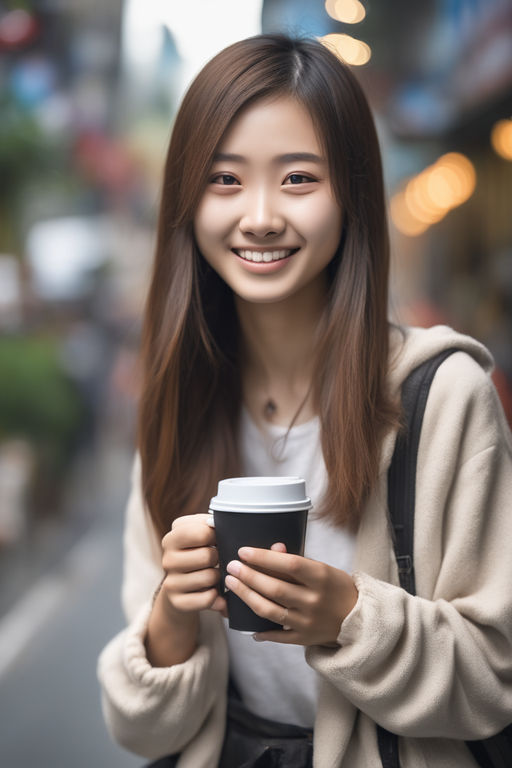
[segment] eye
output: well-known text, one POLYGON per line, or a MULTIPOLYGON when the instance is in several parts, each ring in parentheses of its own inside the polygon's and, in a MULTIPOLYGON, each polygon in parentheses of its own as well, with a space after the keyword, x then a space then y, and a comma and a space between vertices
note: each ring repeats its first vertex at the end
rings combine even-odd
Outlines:
POLYGON ((292 173, 286 178, 284 184, 288 183, 292 185, 297 185, 316 181, 314 178, 304 174, 292 173))
POLYGON ((239 183, 237 179, 233 175, 229 174, 219 174, 211 179, 212 183, 218 184, 224 186, 231 186, 239 183))

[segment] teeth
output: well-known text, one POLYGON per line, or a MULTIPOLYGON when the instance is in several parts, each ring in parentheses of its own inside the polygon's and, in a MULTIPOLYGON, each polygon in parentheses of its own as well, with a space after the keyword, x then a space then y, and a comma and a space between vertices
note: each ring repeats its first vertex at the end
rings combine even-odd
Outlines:
POLYGON ((279 250, 262 252, 258 251, 242 250, 236 250, 236 253, 241 257, 252 262, 270 262, 280 260, 289 256, 292 252, 292 250, 289 249, 285 250, 279 250))

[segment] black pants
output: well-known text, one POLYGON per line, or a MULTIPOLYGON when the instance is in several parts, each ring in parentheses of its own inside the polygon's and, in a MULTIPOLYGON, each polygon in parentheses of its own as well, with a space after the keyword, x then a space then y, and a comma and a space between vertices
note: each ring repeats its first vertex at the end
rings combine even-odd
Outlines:
MULTIPOLYGON (((218 768, 312 768, 313 744, 313 732, 297 726, 279 723, 261 718, 248 711, 236 695, 229 695, 226 733, 218 768)), ((174 768, 179 756, 174 755, 162 758, 150 764, 145 768, 174 768)))

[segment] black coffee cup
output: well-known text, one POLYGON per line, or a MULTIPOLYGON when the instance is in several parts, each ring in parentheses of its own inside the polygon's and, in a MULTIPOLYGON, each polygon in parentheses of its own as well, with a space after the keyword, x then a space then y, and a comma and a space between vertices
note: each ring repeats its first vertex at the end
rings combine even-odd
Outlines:
POLYGON ((251 633, 283 628, 282 626, 257 615, 236 595, 225 588, 226 566, 232 560, 238 559, 238 550, 244 546, 269 549, 274 543, 281 542, 285 544, 288 553, 303 555, 308 511, 312 508, 311 500, 306 496, 305 481, 297 477, 248 477, 244 478, 230 478, 219 482, 217 496, 210 501, 210 511, 213 515, 221 573, 219 592, 226 597, 230 628, 251 633))

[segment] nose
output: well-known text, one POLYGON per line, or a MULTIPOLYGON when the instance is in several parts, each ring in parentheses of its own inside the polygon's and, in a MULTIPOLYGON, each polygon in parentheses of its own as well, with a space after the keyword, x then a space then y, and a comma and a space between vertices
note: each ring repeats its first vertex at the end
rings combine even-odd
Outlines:
POLYGON ((278 209, 276 202, 270 193, 264 189, 260 189, 253 194, 246 196, 246 207, 240 219, 239 225, 240 231, 246 235, 252 235, 256 237, 265 237, 282 233, 285 228, 285 219, 278 209))

